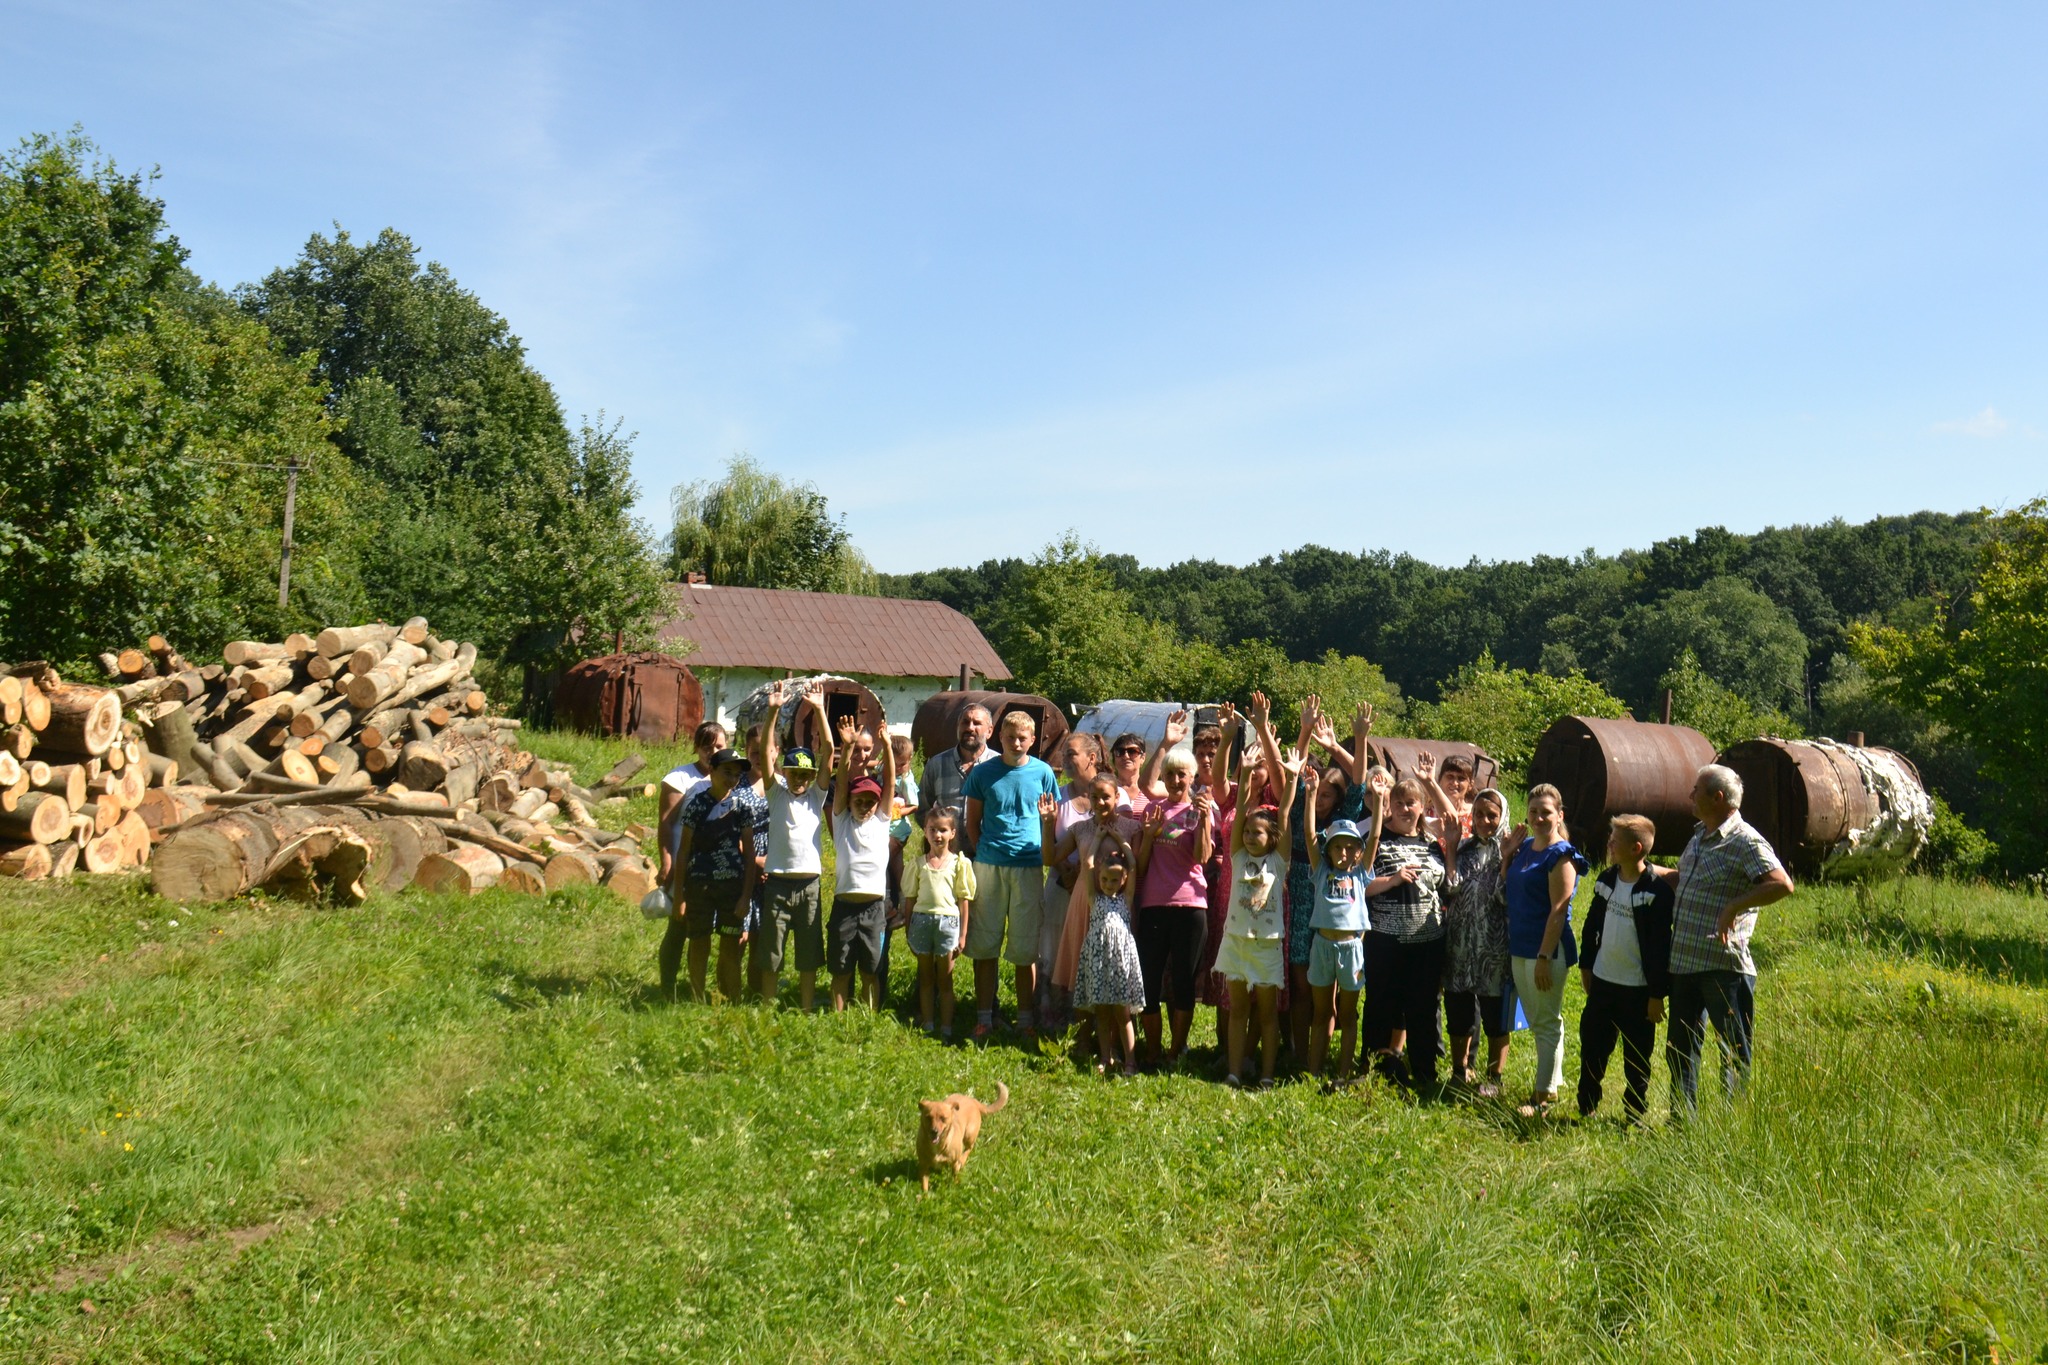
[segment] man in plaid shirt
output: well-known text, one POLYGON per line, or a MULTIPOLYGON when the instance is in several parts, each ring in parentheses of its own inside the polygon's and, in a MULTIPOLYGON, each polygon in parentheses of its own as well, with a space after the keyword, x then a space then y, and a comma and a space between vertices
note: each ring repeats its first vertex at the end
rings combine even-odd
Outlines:
POLYGON ((1739 1090, 1750 1063, 1754 1012, 1755 966, 1748 947, 1759 909, 1794 894, 1795 886, 1768 841, 1741 817, 1742 781, 1732 769, 1716 764, 1700 768, 1693 791, 1694 810, 1700 822, 1679 863, 1672 934, 1667 1059, 1674 1116, 1685 1117, 1694 1111, 1699 1060, 1708 1020, 1733 1060, 1723 1079, 1731 1095, 1739 1090))

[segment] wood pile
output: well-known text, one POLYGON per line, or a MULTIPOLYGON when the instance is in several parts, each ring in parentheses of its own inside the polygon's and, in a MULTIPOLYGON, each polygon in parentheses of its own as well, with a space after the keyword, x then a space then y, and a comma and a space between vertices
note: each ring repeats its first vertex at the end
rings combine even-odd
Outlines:
POLYGON ((645 760, 632 755, 592 789, 517 746, 518 721, 488 715, 488 700, 472 676, 476 647, 435 638, 421 617, 398 626, 379 623, 290 636, 282 642, 230 641, 219 664, 193 665, 162 639, 100 657, 107 686, 66 682, 43 662, 0 666, 0 874, 32 879, 148 866, 158 894, 181 901, 218 900, 255 889, 356 903, 373 890, 411 885, 470 893, 495 885, 535 893, 573 884, 602 884, 637 902, 655 880, 640 847, 649 830, 599 830, 591 810, 624 789, 645 760))

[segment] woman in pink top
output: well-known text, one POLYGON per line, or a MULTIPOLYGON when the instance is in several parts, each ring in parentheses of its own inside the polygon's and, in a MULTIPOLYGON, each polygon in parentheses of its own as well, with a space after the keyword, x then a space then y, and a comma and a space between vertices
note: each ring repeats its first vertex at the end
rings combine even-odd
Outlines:
POLYGON ((1214 853, 1214 804, 1207 793, 1192 794, 1195 760, 1183 750, 1166 755, 1163 776, 1165 797, 1145 808, 1138 849, 1139 887, 1136 935, 1146 991, 1146 1005, 1142 1018, 1148 1061, 1158 1061, 1161 1030, 1160 1001, 1167 1000, 1172 1023, 1172 1046, 1165 1060, 1176 1061, 1184 1051, 1196 1001, 1196 976, 1208 932, 1206 865, 1214 853))

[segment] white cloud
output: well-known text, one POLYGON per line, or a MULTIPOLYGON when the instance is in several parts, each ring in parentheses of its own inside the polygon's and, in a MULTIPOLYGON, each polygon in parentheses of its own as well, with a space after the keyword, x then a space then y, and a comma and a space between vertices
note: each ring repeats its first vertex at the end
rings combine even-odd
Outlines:
POLYGON ((2011 422, 1998 414, 1994 407, 1987 405, 1983 410, 1967 418, 1939 422, 1932 425, 1930 431, 1940 434, 1959 434, 1988 439, 2001 436, 2011 428, 2011 422))

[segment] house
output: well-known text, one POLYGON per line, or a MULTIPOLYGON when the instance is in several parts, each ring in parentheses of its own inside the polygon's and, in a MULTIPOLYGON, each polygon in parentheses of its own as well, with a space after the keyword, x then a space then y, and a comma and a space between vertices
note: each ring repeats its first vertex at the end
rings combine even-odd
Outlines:
POLYGON ((932 601, 722 586, 693 582, 676 585, 682 611, 660 633, 663 641, 688 641, 674 646, 702 687, 704 717, 732 727, 739 704, 762 684, 791 675, 830 673, 853 678, 875 693, 895 729, 906 730, 921 703, 933 693, 960 686, 963 674, 1001 682, 1012 675, 973 622, 946 604, 932 601))

